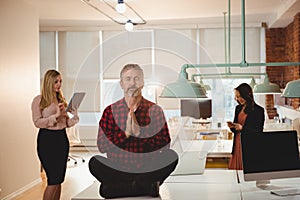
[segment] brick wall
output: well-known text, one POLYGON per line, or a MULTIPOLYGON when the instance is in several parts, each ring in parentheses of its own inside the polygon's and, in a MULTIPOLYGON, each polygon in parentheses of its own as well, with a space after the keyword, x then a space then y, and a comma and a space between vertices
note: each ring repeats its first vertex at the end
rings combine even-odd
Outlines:
MULTIPOLYGON (((300 62, 300 11, 294 18, 293 22, 284 28, 272 28, 270 29, 266 28, 266 62, 300 62)), ((300 66, 268 66, 266 69, 270 82, 275 83, 279 85, 281 89, 284 89, 288 81, 299 79, 300 77, 300 66)), ((267 95, 266 100, 266 108, 270 119, 274 117, 277 114, 274 108, 274 101, 273 95, 267 95)), ((291 104, 295 108, 299 107, 299 98, 291 99, 286 99, 286 104, 291 104)))

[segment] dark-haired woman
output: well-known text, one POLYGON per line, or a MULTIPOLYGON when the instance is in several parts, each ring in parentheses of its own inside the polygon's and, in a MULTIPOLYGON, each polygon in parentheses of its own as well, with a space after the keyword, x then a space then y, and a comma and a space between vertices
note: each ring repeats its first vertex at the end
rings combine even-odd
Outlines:
POLYGON ((264 121, 265 121, 264 108, 263 108, 255 103, 253 96, 252 88, 247 83, 241 83, 238 87, 234 89, 235 95, 235 99, 238 103, 235 109, 235 114, 233 123, 231 122, 227 122, 228 126, 234 134, 233 142, 232 155, 231 159, 230 159, 228 168, 233 169, 242 170, 243 168, 242 159, 241 142, 240 138, 242 134, 248 134, 255 133, 263 131, 264 121))

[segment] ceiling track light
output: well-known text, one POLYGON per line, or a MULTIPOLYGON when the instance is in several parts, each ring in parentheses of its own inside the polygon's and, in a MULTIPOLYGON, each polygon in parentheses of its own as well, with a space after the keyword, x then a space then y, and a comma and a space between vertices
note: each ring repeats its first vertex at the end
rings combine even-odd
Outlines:
POLYGON ((134 25, 131 20, 128 20, 125 25, 125 29, 130 32, 133 30, 134 26, 134 25))
POLYGON ((118 13, 122 14, 125 13, 126 9, 126 5, 123 0, 118 0, 118 2, 116 6, 115 5, 115 9, 118 13))
POLYGON ((113 6, 105 0, 102 0, 102 2, 115 11, 119 16, 120 17, 115 17, 115 18, 111 16, 99 8, 101 7, 93 4, 91 0, 80 0, 83 2, 94 9, 101 13, 114 22, 120 25, 125 25, 126 30, 128 29, 126 28, 128 25, 130 31, 134 30, 133 29, 133 25, 142 25, 146 24, 146 22, 132 7, 123 0, 119 0, 117 1, 117 5, 115 7, 113 6), (128 13, 132 14, 132 16, 128 16, 127 12, 128 10, 128 13), (134 22, 133 19, 136 19, 134 22), (131 25, 130 23, 131 21, 131 25))

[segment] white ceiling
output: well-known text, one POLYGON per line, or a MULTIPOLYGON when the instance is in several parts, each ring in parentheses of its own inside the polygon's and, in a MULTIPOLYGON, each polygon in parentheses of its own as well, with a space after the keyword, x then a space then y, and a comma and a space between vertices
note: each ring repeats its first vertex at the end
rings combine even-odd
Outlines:
MULTIPOLYGON (((145 27, 154 26, 158 27, 165 26, 184 26, 207 27, 219 27, 224 25, 224 12, 228 12, 229 0, 123 0, 132 7, 148 22, 144 25, 139 27, 145 27)), ((43 27, 95 27, 104 29, 109 27, 111 28, 120 26, 98 11, 79 0, 37 0, 40 16, 40 26, 43 27)), ((245 12, 246 26, 256 25, 266 22, 269 27, 284 27, 292 21, 296 13, 300 11, 300 0, 245 0, 245 12)), ((242 16, 241 6, 242 0, 231 0, 230 3, 231 20, 232 26, 241 24, 241 14, 242 16)), ((89 0, 90 3, 99 6, 100 9, 112 16, 116 13, 104 4, 101 0, 89 0)), ((109 3, 114 6, 118 0, 105 0, 109 3)), ((228 24, 228 15, 226 17, 227 22, 228 24)), ((121 19, 124 21, 128 19, 121 19)))

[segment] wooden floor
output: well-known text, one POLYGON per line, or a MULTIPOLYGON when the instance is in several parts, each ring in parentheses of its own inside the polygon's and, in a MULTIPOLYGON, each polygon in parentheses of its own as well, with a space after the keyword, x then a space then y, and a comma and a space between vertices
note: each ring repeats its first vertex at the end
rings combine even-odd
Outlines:
MULTIPOLYGON (((73 159, 68 162, 68 166, 64 183, 63 182, 62 189, 61 200, 69 200, 74 196, 92 184, 95 180, 95 179, 90 173, 88 169, 88 162, 92 154, 88 152, 73 152, 77 155, 78 155, 82 156, 85 160, 84 164, 81 160, 82 159, 78 159, 77 158, 78 162, 75 166, 73 159)), ((18 196, 13 199, 15 200, 40 200, 42 199, 44 190, 46 186, 46 178, 44 173, 41 173, 41 176, 42 182, 25 192, 18 196)))

